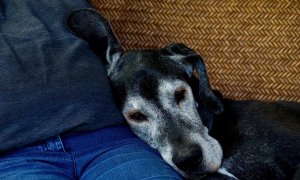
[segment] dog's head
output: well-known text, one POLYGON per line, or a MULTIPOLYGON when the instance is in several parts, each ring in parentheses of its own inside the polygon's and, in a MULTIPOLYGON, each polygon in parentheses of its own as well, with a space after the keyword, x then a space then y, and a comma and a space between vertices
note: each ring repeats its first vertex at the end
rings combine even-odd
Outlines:
POLYGON ((202 174, 216 171, 220 167, 222 156, 222 151, 218 142, 208 134, 208 122, 203 122, 197 110, 217 113, 221 112, 223 108, 221 103, 211 90, 209 84, 203 60, 194 51, 182 44, 172 44, 157 50, 135 50, 123 52, 119 43, 107 21, 100 16, 96 11, 86 9, 73 12, 70 16, 68 21, 68 25, 75 34, 89 42, 91 46, 102 58, 107 59, 107 64, 108 74, 110 78, 117 101, 122 112, 128 123, 134 132, 151 146, 159 151, 165 161, 180 172, 184 177, 194 177, 202 174))

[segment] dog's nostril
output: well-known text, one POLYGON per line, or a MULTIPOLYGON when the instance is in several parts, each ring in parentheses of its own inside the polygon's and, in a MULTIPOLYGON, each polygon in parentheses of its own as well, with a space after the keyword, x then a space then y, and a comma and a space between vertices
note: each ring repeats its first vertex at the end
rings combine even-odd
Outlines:
POLYGON ((201 163, 203 158, 201 148, 199 147, 192 147, 194 148, 190 148, 187 152, 180 153, 180 155, 175 156, 174 155, 172 159, 175 165, 181 170, 192 170, 198 167, 201 163))

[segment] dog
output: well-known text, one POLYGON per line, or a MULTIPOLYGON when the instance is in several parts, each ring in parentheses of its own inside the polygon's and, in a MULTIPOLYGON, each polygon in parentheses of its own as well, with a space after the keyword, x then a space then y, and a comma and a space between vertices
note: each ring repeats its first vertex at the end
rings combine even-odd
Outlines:
POLYGON ((223 99, 221 95, 218 95, 224 106, 224 113, 214 116, 214 122, 211 131, 211 135, 216 138, 221 145, 223 150, 223 161, 222 166, 237 177, 243 179, 300 179, 300 104, 291 102, 275 102, 269 103, 258 101, 249 100, 245 101, 238 101, 227 99, 223 99))
MULTIPOLYGON (((238 139, 239 136, 224 136, 226 128, 230 130, 232 124, 227 119, 230 115, 224 116, 223 98, 211 89, 203 60, 197 53, 183 44, 170 44, 161 49, 137 50, 132 50, 124 52, 109 23, 96 11, 92 9, 83 9, 72 12, 67 21, 68 26, 74 34, 88 42, 90 46, 101 58, 106 60, 107 71, 117 103, 127 122, 135 134, 159 152, 164 160, 184 177, 190 179, 236 179, 235 174, 242 178, 251 176, 245 171, 234 167, 244 167, 234 163, 249 164, 247 160, 243 160, 243 155, 250 152, 246 147, 244 152, 227 150, 223 152, 224 147, 235 150, 236 146, 229 147, 227 138, 238 139), (215 118, 216 126, 212 123, 215 118)), ((228 101, 224 100, 227 107, 233 107, 234 111, 244 110, 241 106, 228 105, 228 101)), ((296 149, 300 150, 299 143, 296 139, 294 143, 298 143, 296 149)), ((266 148, 263 143, 261 148, 266 148)), ((262 154, 268 156, 267 152, 262 154)))

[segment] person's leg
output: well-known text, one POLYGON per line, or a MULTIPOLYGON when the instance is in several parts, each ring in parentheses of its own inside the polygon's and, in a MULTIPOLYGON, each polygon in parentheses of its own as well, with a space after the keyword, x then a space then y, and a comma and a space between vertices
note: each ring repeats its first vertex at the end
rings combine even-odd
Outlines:
POLYGON ((74 175, 73 167, 72 156, 61 149, 62 146, 59 145, 59 139, 55 138, 51 138, 50 140, 45 142, 38 145, 35 145, 17 150, 0 156, 0 179, 3 180, 54 180, 69 180, 74 179, 73 173, 74 175))
POLYGON ((131 180, 136 179, 182 179, 182 177, 170 166, 162 159, 158 152, 150 147, 131 132, 128 126, 114 126, 116 127, 106 128, 92 133, 73 135, 67 137, 61 136, 66 149, 74 155, 74 159, 76 163, 77 175, 78 178, 83 180, 108 179, 120 179, 124 180, 129 179, 131 180))
POLYGON ((137 179, 181 179, 181 177, 168 165, 162 159, 158 153, 152 150, 148 146, 138 141, 128 143, 128 142, 123 145, 120 145, 113 148, 94 159, 86 169, 81 178, 82 180, 101 179, 120 179, 124 180, 126 179, 130 180, 137 179))

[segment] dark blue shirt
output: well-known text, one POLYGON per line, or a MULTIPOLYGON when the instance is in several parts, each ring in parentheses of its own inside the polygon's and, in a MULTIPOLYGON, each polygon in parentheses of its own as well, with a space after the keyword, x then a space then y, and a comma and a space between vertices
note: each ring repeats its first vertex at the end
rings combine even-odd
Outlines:
POLYGON ((106 75, 106 70, 101 60, 91 50, 86 42, 73 35, 68 29, 65 23, 67 17, 73 9, 90 7, 85 0, 0 0, 0 7, 0 152, 24 146, 50 137, 59 133, 79 131, 90 131, 124 122, 123 117, 114 103, 111 88, 106 75))

